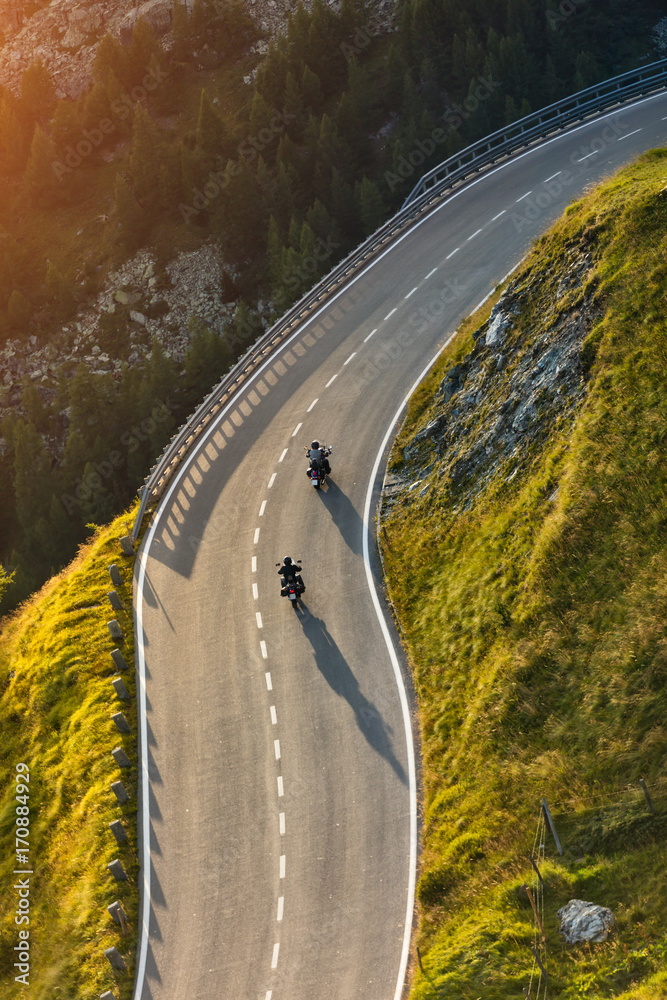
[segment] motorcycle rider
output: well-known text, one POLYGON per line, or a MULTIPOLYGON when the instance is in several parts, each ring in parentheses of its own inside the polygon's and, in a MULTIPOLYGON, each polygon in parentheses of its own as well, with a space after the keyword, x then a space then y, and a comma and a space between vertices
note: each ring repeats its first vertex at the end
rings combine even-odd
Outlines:
POLYGON ((282 576, 282 582, 281 589, 283 590, 293 581, 305 591, 305 586, 302 578, 300 574, 302 570, 301 566, 293 562, 292 557, 285 556, 282 565, 278 570, 278 574, 282 576))
POLYGON ((331 468, 327 458, 331 451, 324 446, 321 446, 318 440, 313 440, 310 447, 304 447, 310 462, 310 468, 307 473, 308 474, 313 467, 319 468, 323 470, 326 475, 330 474, 331 468))

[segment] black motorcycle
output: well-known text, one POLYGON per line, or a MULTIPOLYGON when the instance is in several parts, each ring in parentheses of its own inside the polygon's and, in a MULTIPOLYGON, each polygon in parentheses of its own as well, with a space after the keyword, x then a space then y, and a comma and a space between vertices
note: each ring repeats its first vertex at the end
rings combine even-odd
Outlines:
MULTIPOLYGON (((320 489, 322 485, 326 482, 327 473, 325 470, 324 462, 332 452, 332 446, 326 446, 321 449, 322 457, 320 463, 309 458, 309 467, 306 473, 315 489, 320 489)), ((304 448, 308 452, 308 448, 304 448)))
MULTIPOLYGON (((296 610, 299 599, 306 589, 300 574, 302 569, 301 565, 293 564, 296 575, 292 575, 286 580, 283 579, 281 587, 281 596, 288 597, 291 604, 296 610)), ((283 564, 277 563, 278 568, 283 564)))

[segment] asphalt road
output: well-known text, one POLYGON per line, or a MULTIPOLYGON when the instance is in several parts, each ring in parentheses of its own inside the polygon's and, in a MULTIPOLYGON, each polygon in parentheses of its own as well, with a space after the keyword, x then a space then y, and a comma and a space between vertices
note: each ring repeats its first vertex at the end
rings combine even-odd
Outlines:
POLYGON ((407 393, 455 327, 523 257, 533 240, 583 190, 644 149, 665 143, 667 96, 659 96, 552 140, 492 170, 459 191, 390 249, 312 319, 258 372, 232 406, 222 413, 161 502, 143 542, 136 578, 136 624, 144 719, 141 836, 150 846, 150 866, 144 866, 144 935, 139 954, 135 1000, 320 1000, 398 1000, 403 991, 413 905, 416 834, 416 784, 410 687, 393 627, 383 619, 378 567, 364 521, 372 523, 388 435, 407 393), (333 444, 333 478, 319 495, 308 483, 303 448, 314 436, 333 444), (307 591, 298 614, 280 597, 276 563, 288 554, 302 558, 307 591))

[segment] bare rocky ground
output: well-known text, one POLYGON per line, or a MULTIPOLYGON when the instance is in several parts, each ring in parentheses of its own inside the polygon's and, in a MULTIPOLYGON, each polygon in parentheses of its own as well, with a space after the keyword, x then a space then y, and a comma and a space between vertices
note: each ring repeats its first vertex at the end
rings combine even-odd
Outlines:
MULTIPOLYGON (((134 0, 114 0, 110 4, 84 3, 79 0, 54 0, 40 5, 38 9, 19 4, 14 0, 0 0, 0 30, 4 36, 4 44, 0 49, 0 82, 18 92, 22 72, 39 58, 48 68, 57 87, 59 97, 78 97, 88 83, 97 45, 102 36, 108 32, 124 41, 128 40, 134 23, 141 17, 150 22, 158 36, 164 36, 167 44, 171 21, 172 0, 148 0, 140 5, 134 0)), ((296 5, 289 0, 247 0, 248 9, 267 36, 275 34, 284 26, 287 16, 296 5)), ((312 0, 304 0, 306 8, 312 6, 312 0)))
POLYGON ((404 465, 399 472, 386 477, 384 495, 386 503, 410 502, 445 484, 462 511, 468 508, 493 479, 501 478, 509 482, 529 463, 557 425, 570 423, 586 397, 588 366, 585 341, 601 317, 600 307, 595 298, 595 282, 589 282, 594 266, 590 253, 579 247, 563 269, 546 279, 525 274, 509 285, 490 314, 490 319, 473 333, 474 348, 445 373, 429 409, 428 422, 418 430, 403 452, 404 465), (530 309, 535 319, 529 325, 520 317, 530 309), (534 302, 544 302, 544 310, 537 316, 534 302))

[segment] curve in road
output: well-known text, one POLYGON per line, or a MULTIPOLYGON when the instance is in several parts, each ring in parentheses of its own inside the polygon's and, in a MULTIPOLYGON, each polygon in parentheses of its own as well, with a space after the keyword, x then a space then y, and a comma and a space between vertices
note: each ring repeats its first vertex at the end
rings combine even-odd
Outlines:
POLYGON ((334 1000, 397 1000, 403 990, 412 918, 416 847, 415 774, 408 675, 391 622, 382 608, 381 576, 369 535, 383 457, 409 389, 461 319, 524 255, 532 239, 590 184, 649 146, 664 143, 667 96, 658 95, 562 134, 489 171, 445 200, 322 307, 254 376, 209 428, 156 510, 138 556, 135 601, 141 737, 142 933, 135 993, 136 1000, 225 997, 294 1000, 325 995, 334 1000), (316 436, 335 442, 333 478, 319 496, 308 484, 301 445, 316 436), (303 557, 307 591, 299 616, 281 603, 275 564, 287 553, 303 557))

